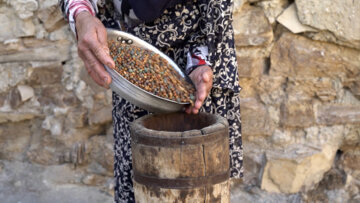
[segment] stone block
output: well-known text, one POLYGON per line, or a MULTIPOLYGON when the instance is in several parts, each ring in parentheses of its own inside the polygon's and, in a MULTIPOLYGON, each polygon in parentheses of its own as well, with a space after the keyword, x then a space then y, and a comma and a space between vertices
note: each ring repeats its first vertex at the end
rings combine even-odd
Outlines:
POLYGON ((0 112, 0 123, 13 122, 18 122, 32 119, 36 117, 40 116, 40 113, 36 112, 32 112, 31 110, 27 112, 15 112, 17 111, 11 112, 0 112))
POLYGON ((341 145, 341 150, 345 151, 346 149, 355 147, 356 146, 360 146, 360 125, 347 125, 344 131, 344 137, 343 141, 341 145))
POLYGON ((273 35, 272 28, 267 19, 264 13, 260 8, 248 6, 244 6, 240 12, 234 14, 233 18, 234 20, 233 25, 234 29, 235 41, 236 46, 261 46, 268 45, 273 39, 273 35))
POLYGON ((12 7, 16 12, 18 16, 22 19, 26 19, 32 17, 34 12, 38 9, 38 2, 35 0, 11 0, 9 2, 12 7))
POLYGON ((24 102, 32 98, 33 96, 34 98, 34 89, 32 87, 25 85, 18 85, 17 88, 18 92, 19 90, 20 97, 22 102, 24 102))
POLYGON ((64 40, 56 42, 53 42, 45 40, 38 40, 32 39, 28 45, 29 41, 25 40, 24 41, 25 48, 20 50, 17 52, 4 55, 0 55, 0 63, 17 62, 40 61, 56 61, 61 62, 70 59, 70 53, 69 51, 72 44, 68 41, 64 40))
POLYGON ((50 135, 50 132, 39 127, 38 129, 34 130, 37 133, 32 135, 32 139, 28 149, 26 152, 26 157, 29 162, 44 165, 51 165, 62 164, 61 159, 63 154, 66 150, 67 148, 64 144, 64 143, 56 139, 56 138, 60 137, 60 135, 54 136, 50 135))
POLYGON ((249 78, 258 78, 261 76, 265 69, 266 65, 266 59, 262 58, 241 57, 240 57, 238 55, 237 59, 238 67, 238 74, 240 78, 244 78, 242 77, 249 78))
POLYGON ((55 41, 67 39, 75 44, 76 44, 76 38, 74 34, 72 32, 68 24, 66 24, 58 28, 54 31, 50 33, 49 34, 49 38, 51 41, 55 41))
POLYGON ((358 49, 359 46, 360 48, 360 41, 346 41, 346 39, 340 39, 335 36, 332 32, 325 30, 319 30, 316 32, 307 32, 303 33, 303 35, 314 40, 318 41, 329 42, 337 44, 341 46, 346 46, 346 47, 358 49))
POLYGON ((295 33, 299 33, 309 31, 316 31, 315 29, 309 26, 304 25, 300 22, 296 13, 295 3, 294 5, 294 3, 284 10, 281 15, 277 17, 277 21, 292 32, 295 33))
POLYGON ((349 149, 345 151, 340 160, 342 168, 344 169, 346 173, 351 175, 353 177, 359 181, 360 181, 360 148, 358 147, 354 147, 351 149, 349 149))
POLYGON ((96 110, 92 110, 89 115, 89 124, 92 125, 102 124, 111 123, 112 119, 112 106, 105 106, 101 108, 96 110))
POLYGON ((41 47, 45 47, 49 46, 54 43, 53 42, 48 40, 42 39, 32 38, 33 37, 29 38, 26 38, 22 39, 22 44, 23 46, 21 50, 34 48, 41 47))
POLYGON ((281 105, 280 110, 280 121, 282 125, 290 127, 306 127, 315 124, 315 120, 314 115, 313 106, 311 102, 304 101, 302 102, 298 101, 300 102, 286 102, 281 105))
POLYGON ((26 64, 24 63, 0 63, 0 79, 1 77, 0 84, 0 92, 5 92, 9 90, 12 87, 16 86, 19 82, 23 81, 27 77, 28 69, 26 64))
POLYGON ((343 79, 350 78, 354 78, 360 74, 360 51, 353 49, 337 46, 333 44, 313 41, 306 38, 288 33, 283 33, 279 40, 275 44, 271 53, 271 67, 269 72, 271 76, 311 77, 320 77, 339 78, 343 79))
POLYGON ((17 38, 21 37, 25 37, 34 36, 36 32, 34 23, 33 23, 32 19, 23 19, 19 18, 13 10, 9 7, 0 7, 0 41, 5 41, 5 40, 17 38))
POLYGON ((294 141, 298 136, 297 137, 298 132, 294 131, 286 130, 282 130, 276 129, 270 138, 271 138, 270 140, 272 145, 275 146, 281 147, 285 147, 289 145, 294 143, 294 141))
POLYGON ((259 58, 269 58, 272 49, 273 43, 270 44, 270 45, 263 47, 265 46, 254 46, 240 47, 236 47, 236 53, 237 57, 242 57, 259 58))
POLYGON ((234 11, 233 11, 234 13, 241 12, 241 10, 242 6, 249 0, 234 0, 234 11))
POLYGON ((9 103, 12 109, 16 109, 22 104, 21 97, 21 96, 17 88, 14 88, 10 91, 9 96, 9 103))
POLYGON ((323 101, 330 101, 334 100, 337 96, 338 89, 336 88, 340 85, 336 85, 336 81, 329 78, 325 78, 303 77, 289 77, 288 79, 286 91, 287 91, 289 101, 297 101, 301 100, 301 101, 305 100, 309 101, 315 98, 318 98, 323 101))
POLYGON ((39 10, 46 9, 44 8, 48 8, 50 7, 58 4, 58 0, 38 0, 39 2, 39 10))
POLYGON ((276 18, 282 13, 284 9, 288 6, 289 2, 288 0, 278 0, 264 1, 262 0, 257 3, 258 6, 261 7, 265 14, 271 24, 275 23, 276 18))
MULTIPOLYGON (((331 168, 328 172, 324 174, 324 178, 323 179, 319 184, 315 186, 316 188, 307 192, 304 199, 303 200, 307 202, 333 202, 331 201, 338 202, 351 202, 347 193, 340 192, 336 195, 336 199, 331 197, 332 196, 327 194, 329 194, 329 190, 332 191, 342 191, 346 183, 346 179, 347 179, 345 172, 336 168, 331 168)), ((348 184, 346 187, 348 188, 349 186, 348 184)))
POLYGON ((315 184, 322 180, 324 174, 330 169, 333 163, 337 148, 330 145, 326 145, 321 149, 317 149, 310 147, 297 144, 282 151, 277 152, 273 151, 267 154, 268 159, 266 163, 262 177, 261 188, 269 192, 284 193, 296 193, 302 190, 307 191, 315 184))
POLYGON ((335 125, 333 126, 313 126, 303 129, 299 129, 300 133, 301 132, 300 136, 293 136, 296 140, 297 142, 304 143, 311 143, 311 146, 315 147, 320 148, 325 144, 333 146, 338 148, 340 147, 342 142, 343 142, 344 137, 347 130, 346 129, 343 125, 335 125))
POLYGON ((263 75, 260 79, 259 83, 256 86, 256 91, 259 95, 262 102, 268 105, 272 105, 277 107, 278 108, 285 98, 286 94, 285 95, 286 80, 284 77, 278 76, 269 76, 263 75))
POLYGON ((108 141, 107 142, 106 136, 93 136, 89 141, 86 146, 86 153, 88 153, 91 161, 95 163, 89 165, 93 165, 94 166, 89 166, 91 171, 94 173, 99 174, 111 176, 113 175, 113 166, 114 160, 113 143, 108 141), (98 167, 93 167, 96 166, 98 167))
POLYGON ((61 154, 63 155, 59 156, 59 163, 69 163, 73 164, 74 167, 83 166, 89 163, 89 153, 86 152, 86 147, 87 147, 85 143, 87 141, 79 141, 74 143, 62 150, 61 154))
POLYGON ((75 106, 80 103, 79 102, 79 101, 74 93, 70 91, 65 90, 65 88, 61 85, 57 84, 55 85, 51 85, 41 88, 40 92, 39 99, 38 99, 41 105, 45 105, 56 104, 54 105, 61 107, 70 106, 75 106))
POLYGON ((240 93, 240 97, 243 98, 256 97, 257 93, 256 92, 256 87, 258 83, 258 79, 256 78, 239 78, 239 85, 240 85, 242 89, 240 93))
POLYGON ((61 83, 61 79, 63 70, 61 64, 54 64, 46 67, 39 67, 32 70, 30 75, 28 78, 29 84, 34 85, 42 85, 40 86, 58 83, 61 83))
POLYGON ((0 107, 2 107, 7 99, 7 94, 4 93, 0 93, 0 107))
POLYGON ((304 24, 309 25, 316 28, 320 30, 328 30, 335 34, 338 38, 343 39, 356 43, 360 43, 360 24, 358 20, 360 19, 360 1, 344 0, 339 0, 327 1, 320 4, 315 0, 296 0, 297 13, 300 21, 304 24))
MULTIPOLYGON (((53 137, 55 137, 58 142, 63 144, 65 147, 70 149, 70 151, 71 155, 75 154, 76 151, 74 147, 75 147, 77 143, 83 143, 87 144, 87 142, 92 136, 101 135, 105 134, 105 131, 107 126, 105 125, 94 125, 92 126, 86 125, 83 127, 76 128, 74 124, 68 126, 64 125, 69 123, 65 121, 66 118, 67 117, 63 116, 59 118, 50 118, 48 123, 43 123, 47 125, 48 126, 44 126, 44 129, 50 130, 51 133, 53 137), (60 132, 58 135, 58 131, 60 132)), ((74 158, 70 158, 72 159, 65 159, 68 160, 77 160, 74 158)))
POLYGON ((4 54, 14 53, 23 48, 22 41, 19 39, 10 39, 8 40, 7 40, 2 43, 0 43, 0 55, 6 55, 4 54))
POLYGON ((67 118, 65 121, 65 125, 69 127, 80 128, 86 127, 86 126, 88 123, 88 111, 87 109, 82 107, 83 108, 75 108, 69 111, 68 115, 67 113, 67 118))
POLYGON ((259 163, 251 157, 244 154, 244 160, 243 158, 244 168, 244 174, 246 174, 243 178, 243 183, 247 185, 260 185, 260 181, 262 181, 259 179, 261 172, 262 167, 261 163, 259 163))
POLYGON ((93 186, 104 185, 107 180, 107 177, 102 175, 94 174, 89 174, 85 176, 84 176, 81 181, 84 184, 89 186, 93 186))
POLYGON ((345 80, 344 82, 343 80, 343 86, 349 89, 350 91, 353 95, 354 96, 359 100, 360 100, 360 76, 355 78, 345 80))
POLYGON ((243 98, 239 101, 241 101, 241 105, 242 125, 242 133, 244 138, 245 138, 251 135, 271 135, 274 130, 275 126, 273 122, 270 119, 266 109, 265 106, 258 101, 254 98, 243 98))
POLYGON ((349 105, 333 104, 330 104, 326 105, 317 106, 316 121, 318 124, 328 125, 345 124, 359 124, 360 122, 360 106, 358 105, 349 105))
POLYGON ((23 161, 25 157, 24 158, 24 154, 27 150, 30 143, 31 135, 31 122, 29 121, 25 121, 23 122, 13 123, 1 124, 0 127, 0 159, 23 161))
POLYGON ((57 29, 61 28, 62 26, 67 24, 60 10, 57 5, 53 5, 46 8, 39 10, 38 15, 38 17, 42 22, 47 32, 52 32, 57 29))

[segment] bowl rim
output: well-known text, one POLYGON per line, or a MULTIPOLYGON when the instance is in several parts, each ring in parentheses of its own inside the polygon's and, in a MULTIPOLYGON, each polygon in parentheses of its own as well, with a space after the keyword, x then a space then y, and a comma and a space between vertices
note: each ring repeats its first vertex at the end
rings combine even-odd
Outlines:
MULTIPOLYGON (((109 28, 107 28, 107 33, 108 39, 116 37, 116 40, 120 41, 121 40, 132 40, 131 44, 132 43, 134 42, 139 45, 138 47, 144 48, 158 54, 168 62, 174 70, 178 72, 183 78, 185 81, 189 83, 196 89, 196 88, 192 81, 191 80, 182 69, 178 67, 176 63, 169 57, 157 48, 149 43, 143 40, 138 37, 126 32, 109 28), (128 39, 122 39, 123 37, 128 39)), ((165 102, 169 102, 174 104, 183 105, 187 105, 191 103, 189 102, 180 102, 162 97, 154 94, 143 89, 132 83, 115 70, 108 67, 108 66, 104 65, 107 71, 111 70, 112 73, 128 84, 132 87, 134 87, 144 93, 157 99, 159 99, 165 102)))

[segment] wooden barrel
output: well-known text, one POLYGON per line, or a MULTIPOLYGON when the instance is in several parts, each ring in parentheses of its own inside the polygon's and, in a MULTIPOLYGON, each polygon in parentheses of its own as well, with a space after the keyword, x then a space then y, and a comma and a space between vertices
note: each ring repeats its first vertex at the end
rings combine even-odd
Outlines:
POLYGON ((189 115, 182 113, 174 113, 170 114, 149 115, 141 118, 133 122, 131 126, 132 146, 133 174, 134 189, 136 202, 146 203, 153 202, 229 202, 230 198, 229 187, 229 150, 228 123, 226 119, 212 114, 200 113, 197 115, 189 115))

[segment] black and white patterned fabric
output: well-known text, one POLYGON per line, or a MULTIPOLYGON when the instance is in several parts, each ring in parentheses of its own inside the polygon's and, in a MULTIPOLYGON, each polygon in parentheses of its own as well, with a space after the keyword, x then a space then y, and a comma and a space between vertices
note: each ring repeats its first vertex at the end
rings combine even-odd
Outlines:
MULTIPOLYGON (((198 47, 208 46, 208 52, 207 61, 211 66, 214 74, 213 83, 213 87, 209 95, 206 99, 200 111, 221 115, 227 119, 229 123, 230 168, 232 178, 240 178, 243 174, 243 155, 241 133, 240 106, 239 93, 241 89, 238 82, 238 78, 237 65, 232 24, 232 0, 195 0, 190 2, 179 4, 173 7, 166 9, 162 15, 150 23, 141 23, 134 26, 128 26, 126 31, 135 35, 155 46, 170 57, 181 67, 185 69, 187 62, 187 54, 198 47)), ((113 93, 113 120, 115 144, 114 143, 115 156, 114 173, 116 181, 115 188, 115 202, 134 202, 134 197, 132 183, 132 166, 129 124, 136 119, 149 113, 121 98, 115 93, 113 93)), ((98 3, 98 16, 106 27, 120 29, 120 21, 124 16, 114 8, 114 2, 121 3, 121 0, 108 1, 100 7, 98 3)))

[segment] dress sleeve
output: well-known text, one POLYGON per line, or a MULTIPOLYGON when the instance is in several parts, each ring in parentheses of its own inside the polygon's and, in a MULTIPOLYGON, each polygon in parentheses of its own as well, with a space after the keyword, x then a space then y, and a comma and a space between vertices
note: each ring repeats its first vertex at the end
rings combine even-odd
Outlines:
POLYGON ((219 50, 219 46, 224 45, 223 40, 230 36, 225 36, 225 35, 233 34, 228 32, 227 31, 231 25, 232 21, 232 0, 197 0, 197 6, 199 10, 199 15, 197 31, 190 37, 192 44, 187 54, 187 58, 186 73, 190 72, 196 68, 203 65, 207 65, 212 67, 216 65, 216 63, 219 53, 215 53, 219 50))
POLYGON ((95 16, 98 11, 97 6, 97 0, 59 0, 59 5, 63 14, 65 18, 69 23, 71 29, 76 36, 76 30, 75 21, 76 17, 79 13, 84 11, 88 12, 92 15, 95 16))
POLYGON ((195 69, 201 66, 206 66, 204 65, 211 66, 208 59, 208 47, 206 46, 200 46, 200 45, 198 46, 193 48, 187 52, 187 62, 185 70, 186 74, 188 75, 195 69))

